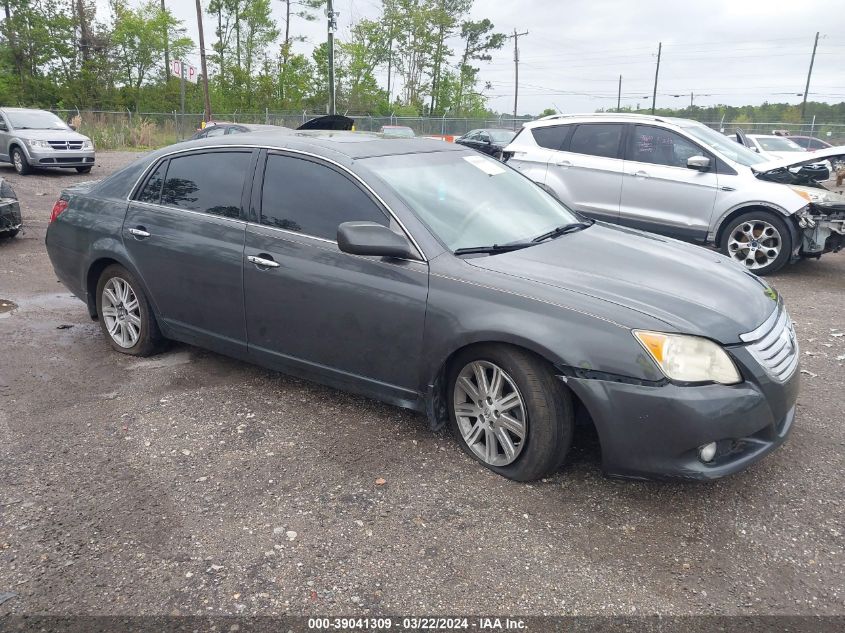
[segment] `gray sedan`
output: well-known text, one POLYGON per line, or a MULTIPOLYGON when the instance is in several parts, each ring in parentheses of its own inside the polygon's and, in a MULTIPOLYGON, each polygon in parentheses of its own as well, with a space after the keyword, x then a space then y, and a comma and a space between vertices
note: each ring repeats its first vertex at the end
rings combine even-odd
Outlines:
POLYGON ((60 280, 85 303, 114 350, 143 357, 161 350, 166 338, 186 342, 424 413, 434 428, 447 423, 465 451, 493 471, 516 480, 533 480, 559 469, 567 457, 576 420, 596 425, 606 473, 619 476, 711 479, 741 470, 781 444, 791 429, 798 389, 798 350, 792 325, 778 295, 762 280, 718 254, 658 236, 584 219, 507 165, 459 146, 436 141, 387 139, 347 132, 260 133, 189 142, 154 152, 107 179, 65 190, 55 205, 46 238, 49 255, 60 280))

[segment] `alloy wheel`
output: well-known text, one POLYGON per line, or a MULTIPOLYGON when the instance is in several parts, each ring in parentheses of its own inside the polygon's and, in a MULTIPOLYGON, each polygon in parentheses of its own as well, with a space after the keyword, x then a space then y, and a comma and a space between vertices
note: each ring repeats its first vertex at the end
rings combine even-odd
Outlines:
POLYGON ((125 280, 119 277, 113 277, 108 280, 103 288, 101 314, 108 332, 112 339, 122 348, 131 348, 139 341, 141 326, 140 306, 136 295, 130 284, 125 280))
POLYGON ((20 151, 15 151, 13 155, 13 160, 16 171, 20 173, 23 169, 23 160, 20 151))
POLYGON ((731 257, 752 270, 762 268, 772 263, 779 255, 783 246, 782 236, 776 227, 764 220, 751 220, 737 225, 733 230, 728 240, 728 251, 731 257))
POLYGON ((453 398, 454 413, 462 438, 475 455, 486 464, 499 467, 506 466, 514 462, 521 453, 527 438, 527 419, 525 403, 513 379, 500 367, 488 361, 477 360, 467 364, 458 375, 455 382, 453 398))

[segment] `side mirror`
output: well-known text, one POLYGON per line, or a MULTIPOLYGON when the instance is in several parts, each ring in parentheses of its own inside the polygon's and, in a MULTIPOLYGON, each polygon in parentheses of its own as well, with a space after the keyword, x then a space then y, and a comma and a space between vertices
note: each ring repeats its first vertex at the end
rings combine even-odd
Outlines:
POLYGON ((71 130, 76 131, 77 129, 77 127, 76 126, 72 124, 68 124, 68 126, 71 130))
POLYGON ((710 170, 711 158, 700 155, 690 157, 687 159, 687 168, 703 172, 710 170))
POLYGON ((339 248, 343 252, 356 255, 402 258, 414 258, 414 254, 408 240, 403 236, 378 223, 370 222, 346 222, 339 225, 337 233, 337 240, 339 248))

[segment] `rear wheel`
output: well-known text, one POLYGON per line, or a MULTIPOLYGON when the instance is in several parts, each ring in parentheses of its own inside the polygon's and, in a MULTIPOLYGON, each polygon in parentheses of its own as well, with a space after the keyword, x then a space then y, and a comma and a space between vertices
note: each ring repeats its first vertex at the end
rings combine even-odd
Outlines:
POLYGON ((32 170, 24 153, 19 147, 15 147, 12 151, 11 156, 13 165, 17 173, 21 175, 28 175, 32 170))
POLYGON ((758 275, 766 275, 777 271, 789 261, 792 245, 791 237, 785 220, 770 212, 760 210, 744 213, 731 221, 726 227, 722 235, 720 246, 722 253, 736 261, 758 275))
POLYGON ((558 383, 548 365, 528 352, 506 345, 485 345, 471 348, 459 354, 451 365, 448 387, 451 430, 464 451, 498 474, 517 481, 530 481, 550 474, 561 468, 570 447, 574 423, 572 400, 564 386, 558 383))
POLYGON ((156 353, 163 348, 164 341, 149 303, 140 285, 133 275, 120 265, 111 265, 104 270, 97 284, 97 312, 102 330, 115 350, 127 354, 137 356, 148 356, 156 353))

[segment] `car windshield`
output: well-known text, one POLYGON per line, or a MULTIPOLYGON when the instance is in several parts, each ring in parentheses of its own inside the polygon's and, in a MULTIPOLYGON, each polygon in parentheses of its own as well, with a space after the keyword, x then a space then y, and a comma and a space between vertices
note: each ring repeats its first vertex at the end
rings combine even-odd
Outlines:
POLYGON ((37 110, 31 110, 27 111, 6 111, 5 113, 14 129, 40 129, 67 130, 68 126, 58 117, 50 112, 37 110))
POLYGON ((805 150, 795 142, 783 137, 771 136, 755 136, 754 138, 763 150, 768 151, 793 152, 803 152, 805 150))
POLYGON ((718 153, 725 158, 745 166, 751 166, 765 161, 766 159, 758 154, 733 140, 714 130, 703 125, 696 124, 682 127, 686 132, 718 153))
POLYGON ((503 143, 508 143, 514 138, 515 132, 508 130, 494 129, 492 130, 488 130, 489 135, 494 142, 503 143))
POLYGON ((561 226, 578 222, 578 217, 545 191, 517 172, 498 161, 477 153, 449 151, 376 157, 361 161, 390 188, 395 191, 450 250, 525 242, 561 226))
POLYGON ((415 138, 414 130, 409 127, 383 127, 383 133, 387 136, 393 137, 408 138, 415 138))

